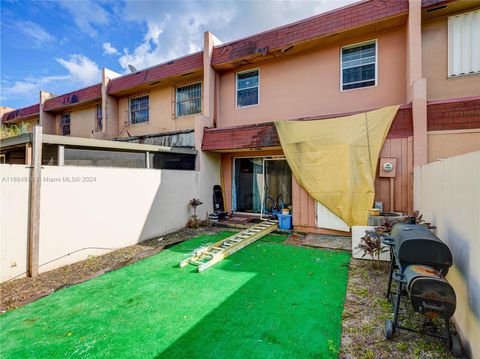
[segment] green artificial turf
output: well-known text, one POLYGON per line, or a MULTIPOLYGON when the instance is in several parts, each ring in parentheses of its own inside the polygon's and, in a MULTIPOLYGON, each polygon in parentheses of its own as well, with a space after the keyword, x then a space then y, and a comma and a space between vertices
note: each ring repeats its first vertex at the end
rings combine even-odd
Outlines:
POLYGON ((285 237, 270 235, 238 252, 204 272, 198 274, 191 265, 180 269, 177 264, 199 245, 213 242, 228 236, 230 232, 223 232, 216 235, 202 236, 180 244, 149 258, 75 286, 60 290, 31 304, 0 316, 0 358, 59 357, 172 358, 328 358, 337 356, 341 332, 341 318, 346 289, 348 265, 350 257, 347 253, 289 246, 278 242, 285 237))

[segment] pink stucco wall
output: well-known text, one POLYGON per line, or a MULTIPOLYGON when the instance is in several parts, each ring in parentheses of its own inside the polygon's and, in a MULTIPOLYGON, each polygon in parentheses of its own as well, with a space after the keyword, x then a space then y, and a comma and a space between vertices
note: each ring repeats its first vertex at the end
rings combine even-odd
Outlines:
POLYGON ((368 35, 341 42, 336 45, 322 48, 306 53, 258 64, 241 67, 221 74, 219 88, 221 101, 219 105, 217 126, 222 127, 296 118, 377 108, 389 105, 405 103, 405 45, 406 35, 405 28, 401 27, 387 32, 368 35), (374 39, 378 39, 378 85, 373 87, 340 92, 340 47, 374 39), (260 69, 260 105, 239 109, 235 109, 235 72, 255 68, 260 69))

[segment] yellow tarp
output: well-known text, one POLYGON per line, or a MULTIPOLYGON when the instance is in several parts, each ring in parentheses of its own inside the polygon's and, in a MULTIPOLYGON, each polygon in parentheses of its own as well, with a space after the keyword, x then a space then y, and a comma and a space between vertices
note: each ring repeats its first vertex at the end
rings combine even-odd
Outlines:
POLYGON ((313 198, 322 204, 339 217, 350 226, 355 225, 366 225, 368 220, 368 210, 373 206, 375 173, 380 151, 399 106, 392 106, 377 110, 350 116, 331 119, 307 121, 279 121, 275 123, 283 151, 297 181, 313 198))

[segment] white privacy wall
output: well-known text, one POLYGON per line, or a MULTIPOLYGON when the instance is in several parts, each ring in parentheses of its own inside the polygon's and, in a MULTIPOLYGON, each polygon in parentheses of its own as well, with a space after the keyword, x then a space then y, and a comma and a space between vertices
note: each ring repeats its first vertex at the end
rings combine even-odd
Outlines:
POLYGON ((451 249, 454 261, 454 265, 446 277, 454 288, 457 296, 457 309, 454 317, 461 333, 469 341, 470 351, 475 359, 480 357, 480 293, 480 151, 434 162, 424 166, 415 168, 414 177, 414 205, 423 215, 426 220, 437 227, 436 233, 451 249))
POLYGON ((0 282, 22 273, 26 271, 27 250, 28 218, 29 185, 28 178, 30 170, 23 165, 8 165, 0 164, 0 267, 0 282))
MULTIPOLYGON (((99 247, 115 249, 135 244, 141 241, 158 237, 184 227, 189 217, 188 201, 193 197, 200 198, 204 204, 198 210, 201 219, 205 218, 206 211, 212 212, 212 187, 219 182, 218 157, 201 154, 201 171, 193 171, 84 167, 67 166, 63 167, 44 166, 42 170, 40 225, 39 261, 40 265, 77 250, 81 251, 40 267, 40 272, 46 271, 96 255, 108 252, 102 249, 85 249, 89 247, 99 247)), ((3 179, 28 177, 29 169, 21 165, 0 165, 2 181, 1 186, 1 282, 26 272, 28 220, 28 182, 10 182, 3 179)))

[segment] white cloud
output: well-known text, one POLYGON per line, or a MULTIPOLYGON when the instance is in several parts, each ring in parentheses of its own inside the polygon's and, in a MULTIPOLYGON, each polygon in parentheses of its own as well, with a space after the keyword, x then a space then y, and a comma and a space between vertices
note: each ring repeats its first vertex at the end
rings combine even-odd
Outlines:
POLYGON ((104 55, 117 55, 119 54, 118 50, 114 47, 112 45, 110 42, 104 42, 103 45, 104 55))
POLYGON ((139 69, 154 65, 177 57, 201 50, 203 46, 203 33, 208 30, 225 42, 231 41, 311 16, 358 1, 358 0, 297 1, 293 0, 263 1, 202 1, 194 2, 180 1, 174 2, 152 1, 128 1, 119 15, 126 21, 137 22, 145 26, 143 41, 132 49, 126 48, 119 60, 121 67, 128 73, 128 63, 139 69))
POLYGON ((44 43, 53 41, 54 37, 43 28, 39 25, 30 21, 22 22, 15 24, 18 31, 22 32, 33 41, 35 46, 38 47, 44 44, 44 43))
POLYGON ((55 60, 69 72, 65 75, 37 77, 30 77, 20 81, 11 82, 4 80, 2 82, 0 97, 2 103, 11 99, 14 100, 21 98, 27 103, 33 103, 38 102, 38 95, 40 90, 46 90, 53 93, 60 94, 72 90, 79 87, 91 85, 101 81, 101 71, 95 62, 83 55, 73 54, 67 59, 58 58, 55 60))
POLYGON ((39 101, 39 91, 48 88, 48 91, 53 92, 55 87, 70 80, 70 76, 66 75, 64 76, 49 76, 36 78, 30 77, 20 81, 16 81, 12 83, 8 83, 7 81, 1 81, 5 84, 1 85, 0 100, 3 102, 12 99, 16 100, 21 97, 26 103, 35 103, 39 101))
POLYGON ((86 56, 75 54, 69 56, 69 60, 58 58, 55 60, 69 71, 71 81, 77 83, 84 85, 89 85, 101 81, 101 71, 97 64, 86 56))
MULTIPOLYGON (((30 21, 20 21, 14 18, 11 18, 7 16, 2 16, 2 30, 5 34, 5 38, 9 40, 9 45, 16 48, 29 49, 35 48, 36 49, 45 48, 45 46, 54 42, 55 37, 52 35, 45 29, 37 23, 30 21)), ((2 48, 3 50, 3 43, 2 48)))
POLYGON ((98 25, 106 25, 109 21, 109 13, 97 2, 86 0, 80 1, 62 1, 57 3, 66 10, 67 10, 80 30, 92 37, 96 37, 98 33, 95 27, 98 25))
POLYGON ((127 21, 138 22, 146 27, 142 42, 131 50, 127 48, 119 59, 120 66, 127 72, 129 63, 139 69, 154 65, 177 57, 201 50, 203 45, 203 32, 213 25, 222 23, 228 24, 234 16, 236 6, 231 2, 181 2, 174 3, 141 1, 143 2, 126 2, 122 15, 127 21))

